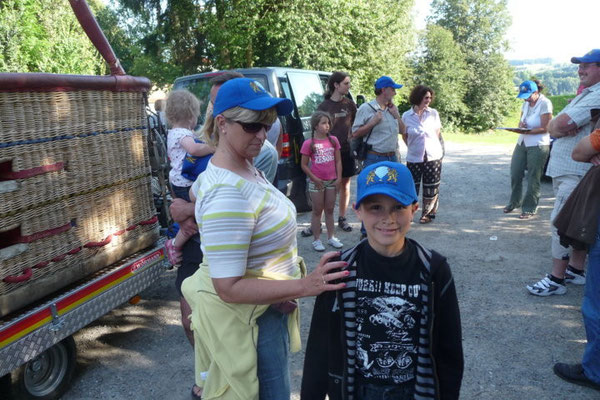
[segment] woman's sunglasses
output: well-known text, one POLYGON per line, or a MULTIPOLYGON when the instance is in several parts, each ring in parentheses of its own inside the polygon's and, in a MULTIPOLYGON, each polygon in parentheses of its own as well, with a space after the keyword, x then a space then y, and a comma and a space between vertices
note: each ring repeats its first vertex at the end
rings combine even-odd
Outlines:
POLYGON ((253 122, 249 123, 232 120, 228 121, 233 122, 239 124, 246 133, 255 134, 259 132, 260 130, 264 128, 265 132, 269 131, 271 127, 271 125, 269 125, 257 122, 253 122))

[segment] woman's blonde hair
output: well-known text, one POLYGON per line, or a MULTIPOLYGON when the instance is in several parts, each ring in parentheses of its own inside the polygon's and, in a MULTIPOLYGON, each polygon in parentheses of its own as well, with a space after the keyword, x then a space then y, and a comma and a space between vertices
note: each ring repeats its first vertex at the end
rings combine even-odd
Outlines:
POLYGON ((194 94, 184 89, 179 89, 170 93, 167 99, 165 112, 168 123, 172 126, 179 123, 191 121, 193 119, 197 119, 200 113, 200 102, 194 94))
MULTIPOLYGON (((220 114, 227 119, 239 122, 248 123, 256 122, 271 125, 275 122, 277 115, 276 111, 274 107, 266 110, 258 111, 247 109, 238 106, 225 111, 220 114)), ((215 147, 217 147, 219 142, 219 130, 214 117, 207 115, 206 121, 202 130, 203 137, 206 142, 215 147)))

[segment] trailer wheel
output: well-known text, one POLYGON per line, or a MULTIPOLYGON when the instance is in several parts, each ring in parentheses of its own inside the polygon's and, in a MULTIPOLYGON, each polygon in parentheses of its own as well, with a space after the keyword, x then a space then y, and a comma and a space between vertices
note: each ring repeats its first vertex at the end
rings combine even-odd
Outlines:
POLYGON ((45 351, 34 359, 21 366, 18 370, 18 388, 20 397, 25 399, 48 400, 58 399, 66 390, 74 374, 76 359, 76 347, 73 337, 69 336, 45 351))

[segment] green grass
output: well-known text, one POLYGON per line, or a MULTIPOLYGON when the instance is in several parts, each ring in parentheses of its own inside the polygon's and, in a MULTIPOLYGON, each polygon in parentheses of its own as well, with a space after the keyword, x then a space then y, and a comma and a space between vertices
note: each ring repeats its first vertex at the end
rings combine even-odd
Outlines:
POLYGON ((511 132, 500 130, 494 130, 489 132, 474 134, 466 134, 458 132, 443 132, 443 137, 445 141, 464 144, 496 145, 508 146, 515 145, 518 134, 511 132))

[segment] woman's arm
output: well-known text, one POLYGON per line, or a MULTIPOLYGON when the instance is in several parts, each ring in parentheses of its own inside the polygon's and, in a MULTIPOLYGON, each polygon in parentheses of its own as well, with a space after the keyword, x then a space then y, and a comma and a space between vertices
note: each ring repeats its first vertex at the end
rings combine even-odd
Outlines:
POLYGON ((548 130, 548 126, 550 122, 552 119, 552 115, 551 113, 547 113, 540 116, 540 123, 541 123, 540 127, 532 129, 528 131, 522 133, 529 134, 539 134, 546 133, 548 130))
POLYGON ((272 304, 309 296, 315 296, 326 291, 338 290, 345 287, 345 283, 332 284, 331 282, 348 276, 349 272, 347 270, 335 272, 348 264, 343 261, 327 262, 333 257, 339 255, 339 252, 328 252, 322 256, 315 270, 302 279, 288 280, 269 280, 249 278, 245 279, 241 277, 217 278, 212 279, 216 292, 223 301, 229 303, 252 304, 272 304))
POLYGON ((192 156, 201 157, 215 152, 215 148, 205 143, 196 143, 192 137, 188 136, 180 140, 180 143, 184 150, 192 156))

